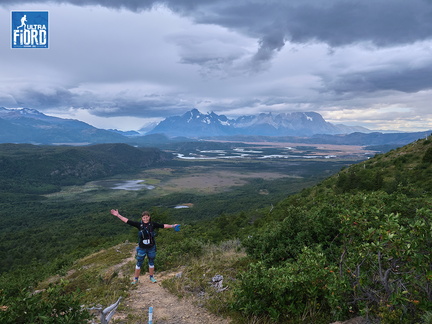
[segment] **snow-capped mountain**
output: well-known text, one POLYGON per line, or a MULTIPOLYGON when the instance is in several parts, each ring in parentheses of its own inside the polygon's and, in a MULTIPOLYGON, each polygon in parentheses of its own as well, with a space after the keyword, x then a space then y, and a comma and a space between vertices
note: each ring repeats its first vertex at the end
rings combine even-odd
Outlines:
POLYGON ((246 116, 242 116, 236 119, 229 119, 223 115, 218 115, 214 112, 203 114, 196 109, 192 109, 181 116, 175 116, 167 118, 146 134, 163 133, 169 136, 183 136, 196 137, 215 136, 238 135, 286 136, 311 136, 317 134, 346 134, 356 132, 371 132, 367 129, 362 127, 354 127, 342 125, 336 125, 325 121, 321 115, 315 112, 299 112, 275 114, 269 113, 263 113, 256 115, 246 116))

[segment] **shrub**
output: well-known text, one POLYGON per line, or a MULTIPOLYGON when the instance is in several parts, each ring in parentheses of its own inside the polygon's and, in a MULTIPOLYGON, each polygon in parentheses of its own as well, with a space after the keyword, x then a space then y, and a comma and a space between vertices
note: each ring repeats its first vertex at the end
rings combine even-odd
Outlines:
POLYGON ((243 273, 240 284, 235 291, 236 299, 234 307, 238 310, 248 315, 263 316, 268 315, 275 321, 287 322, 291 319, 300 319, 309 323, 329 323, 331 313, 333 318, 349 313, 346 301, 346 292, 347 286, 337 274, 337 268, 328 264, 325 256, 319 247, 315 248, 304 247, 297 261, 285 263, 281 265, 269 268, 262 261, 251 265, 249 270, 243 273))
POLYGON ((79 297, 79 293, 67 293, 64 289, 65 283, 57 285, 52 285, 44 291, 37 293, 33 293, 23 288, 17 295, 13 296, 1 295, 1 304, 3 308, 0 312, 0 322, 5 324, 9 323, 18 324, 35 323, 72 324, 87 323, 91 317, 88 311, 80 306, 79 297))

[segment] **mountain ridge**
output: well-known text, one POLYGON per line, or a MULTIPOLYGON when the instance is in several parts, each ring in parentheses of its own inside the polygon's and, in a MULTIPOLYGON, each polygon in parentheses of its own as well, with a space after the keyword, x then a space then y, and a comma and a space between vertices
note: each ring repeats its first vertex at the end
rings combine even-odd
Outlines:
POLYGON ((134 146, 160 147, 179 142, 192 142, 209 139, 215 140, 266 141, 279 142, 283 141, 324 144, 367 145, 405 145, 413 141, 427 136, 430 131, 407 133, 393 133, 370 131, 356 126, 334 125, 325 121, 320 114, 314 112, 283 114, 262 113, 257 115, 241 116, 234 120, 213 112, 205 114, 200 113, 197 109, 193 109, 180 116, 169 117, 150 130, 143 134, 144 128, 138 131, 125 131, 100 129, 78 120, 48 116, 34 109, 29 108, 11 109, 0 107, 0 143, 6 143, 48 145, 71 145, 78 146, 109 143, 124 143, 134 146), (288 135, 297 132, 310 134, 302 135, 288 135), (317 128, 310 127, 317 124, 317 128), (276 136, 281 133, 286 134, 276 136), (339 134, 330 134, 335 132, 339 134))
POLYGON ((120 134, 106 130, 100 129, 78 120, 72 119, 65 119, 46 115, 34 109, 29 108, 11 109, 0 107, 0 142, 5 143, 22 143, 45 144, 57 144, 72 143, 85 144, 108 143, 106 142, 118 143, 125 142, 126 137, 120 134))
POLYGON ((257 115, 240 116, 236 119, 230 119, 223 115, 218 115, 213 112, 205 114, 201 113, 198 109, 194 108, 180 116, 176 116, 168 117, 146 134, 159 133, 163 133, 170 136, 185 136, 196 137, 211 136, 244 135, 279 136, 311 136, 317 134, 343 134, 362 131, 367 133, 371 131, 366 128, 358 126, 335 125, 326 121, 319 113, 313 112, 303 112, 281 113, 275 115, 272 113, 261 113, 257 115))

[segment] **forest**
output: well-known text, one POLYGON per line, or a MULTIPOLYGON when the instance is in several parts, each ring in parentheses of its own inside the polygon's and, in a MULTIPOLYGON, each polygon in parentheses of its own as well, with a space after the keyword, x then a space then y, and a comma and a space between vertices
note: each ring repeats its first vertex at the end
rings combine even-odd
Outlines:
MULTIPOLYGON (((33 294, 35 287, 47 277, 67 272, 76 260, 91 253, 134 238, 129 229, 112 222, 106 212, 115 205, 127 215, 139 214, 143 207, 152 205, 151 212, 159 222, 184 222, 184 230, 174 238, 171 233, 160 233, 157 240, 165 246, 156 266, 161 270, 187 265, 184 260, 203 257, 210 246, 222 246, 236 241, 243 252, 231 266, 232 288, 217 297, 217 312, 225 314, 238 323, 283 323, 325 323, 362 316, 372 323, 432 323, 432 267, 430 251, 432 247, 431 175, 432 171, 432 140, 424 139, 350 166, 338 164, 325 172, 313 172, 301 179, 251 180, 245 187, 201 197, 190 193, 174 193, 163 198, 134 197, 85 202, 50 200, 34 191, 3 191, 1 205, 1 305, 0 320, 5 323, 85 323, 89 315, 79 305, 90 300, 76 285, 65 282, 49 287, 41 298, 33 294), (195 207, 187 211, 164 208, 179 201, 194 201, 195 207), (275 190, 275 195, 255 195, 262 188, 275 190), (23 299, 28 315, 23 315, 23 299), (54 320, 53 309, 57 312, 54 320)), ((314 164, 316 170, 323 164, 314 164)))

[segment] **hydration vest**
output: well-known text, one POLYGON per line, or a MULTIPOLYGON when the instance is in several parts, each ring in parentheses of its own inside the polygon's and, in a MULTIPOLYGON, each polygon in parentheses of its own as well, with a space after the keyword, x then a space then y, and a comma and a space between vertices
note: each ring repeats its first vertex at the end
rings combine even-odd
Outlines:
POLYGON ((139 235, 139 242, 147 246, 153 246, 155 243, 155 234, 152 222, 150 222, 146 224, 142 222, 141 222, 138 237, 139 235))

